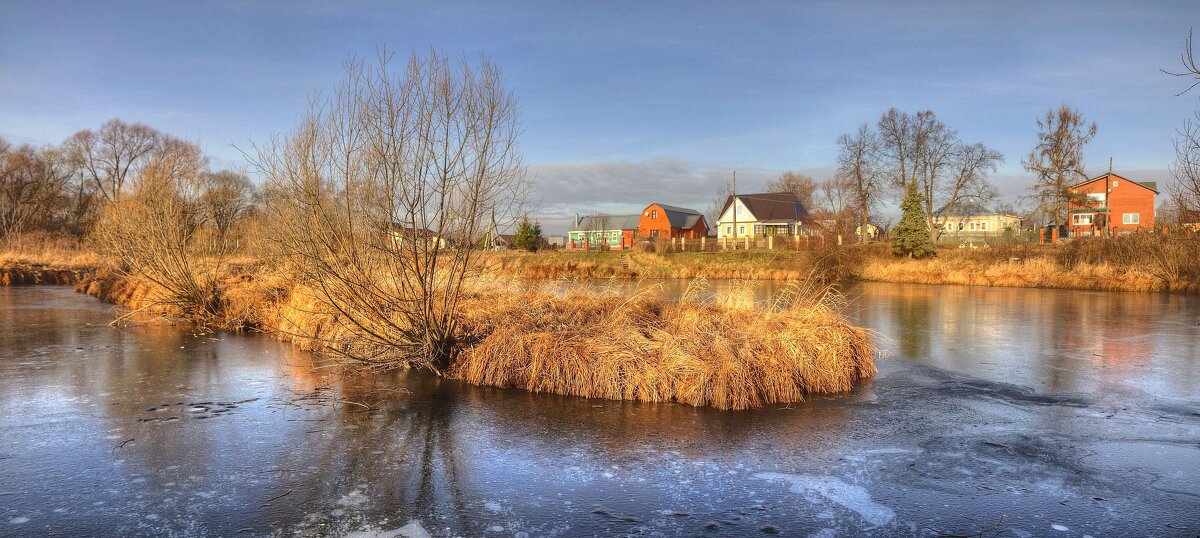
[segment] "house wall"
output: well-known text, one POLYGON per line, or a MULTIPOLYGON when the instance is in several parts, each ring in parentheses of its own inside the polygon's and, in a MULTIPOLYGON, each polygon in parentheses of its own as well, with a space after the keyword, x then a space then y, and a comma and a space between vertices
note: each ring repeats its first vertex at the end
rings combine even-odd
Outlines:
POLYGON ((584 230, 568 232, 567 250, 595 250, 603 248, 609 250, 626 250, 632 248, 636 230, 584 230))
POLYGON ((753 224, 760 224, 741 201, 740 199, 735 199, 734 204, 730 206, 720 218, 718 222, 717 237, 742 237, 753 233, 753 224), (734 221, 734 212, 736 207, 737 213, 737 226, 745 230, 740 232, 736 228, 731 231, 727 231, 727 225, 732 225, 734 221))
POLYGON ((657 204, 651 204, 642 212, 636 237, 644 239, 653 237, 666 238, 682 237, 687 238, 698 238, 703 237, 708 233, 702 218, 698 220, 695 226, 691 229, 671 226, 665 211, 657 204))
POLYGON ((1003 234, 1006 228, 1010 228, 1015 232, 1019 231, 1021 218, 1010 215, 980 215, 976 216, 947 216, 934 218, 935 233, 940 233, 939 240, 952 239, 956 237, 995 237, 1003 234))
MULTIPOLYGON (((1154 229, 1155 193, 1149 189, 1132 181, 1116 175, 1107 175, 1073 189, 1074 193, 1086 194, 1090 193, 1105 194, 1108 188, 1108 198, 1102 206, 1096 208, 1108 207, 1109 220, 1105 228, 1113 233, 1132 232, 1141 229, 1154 229), (1137 224, 1125 224, 1125 214, 1138 214, 1137 224)), ((1089 207, 1072 203, 1070 216, 1069 228, 1074 236, 1102 233, 1104 230, 1095 225, 1095 215, 1106 212, 1102 210, 1091 212, 1079 212, 1075 210, 1089 207), (1093 214, 1093 225, 1076 225, 1076 214, 1093 214)))

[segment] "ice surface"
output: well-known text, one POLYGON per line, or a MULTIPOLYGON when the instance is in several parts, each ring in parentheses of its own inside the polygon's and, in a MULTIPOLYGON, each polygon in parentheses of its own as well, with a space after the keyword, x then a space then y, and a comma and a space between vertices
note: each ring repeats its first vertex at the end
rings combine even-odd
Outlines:
POLYGON ((870 524, 877 526, 885 525, 895 519, 895 512, 889 508, 874 501, 863 487, 848 484, 837 477, 826 477, 773 473, 755 473, 754 477, 767 480, 780 480, 788 482, 793 493, 806 494, 814 493, 859 515, 870 524))
POLYGON ((431 538, 430 533, 424 529, 418 521, 413 520, 404 526, 397 529, 389 530, 381 530, 377 528, 369 528, 347 534, 344 538, 431 538))

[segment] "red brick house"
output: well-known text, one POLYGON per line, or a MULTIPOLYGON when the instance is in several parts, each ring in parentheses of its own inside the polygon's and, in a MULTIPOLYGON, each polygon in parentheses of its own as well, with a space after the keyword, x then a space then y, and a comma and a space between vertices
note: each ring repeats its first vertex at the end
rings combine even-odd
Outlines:
POLYGON ((637 237, 645 239, 670 238, 684 238, 695 239, 705 237, 709 231, 705 217, 699 211, 656 203, 654 203, 645 208, 639 221, 637 237))
POLYGON ((1072 194, 1069 204, 1070 220, 1068 224, 1072 237, 1107 234, 1114 235, 1142 230, 1153 230, 1155 223, 1155 198, 1158 193, 1156 182, 1136 182, 1110 172, 1069 187, 1072 194))

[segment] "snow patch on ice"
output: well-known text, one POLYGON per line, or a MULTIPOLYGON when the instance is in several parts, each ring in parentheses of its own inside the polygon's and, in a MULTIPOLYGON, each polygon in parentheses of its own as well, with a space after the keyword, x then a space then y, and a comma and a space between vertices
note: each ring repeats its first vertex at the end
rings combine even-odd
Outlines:
POLYGON ((413 520, 404 526, 397 529, 389 530, 383 530, 376 528, 368 528, 344 535, 347 538, 431 538, 430 533, 424 529, 418 521, 413 520))
POLYGON ((9 523, 16 525, 27 523, 31 520, 27 517, 20 516, 22 517, 16 517, 9 520, 9 523))
POLYGON ((494 513, 499 513, 502 509, 501 505, 495 502, 488 502, 484 503, 485 510, 486 509, 494 513))
POLYGON ((809 534, 808 533, 807 538, 835 538, 837 535, 835 529, 825 528, 809 534))
POLYGON ((875 502, 864 488, 849 484, 836 477, 827 477, 773 473, 758 473, 753 475, 756 478, 768 480, 781 480, 790 483, 790 492, 802 494, 814 493, 830 501, 858 514, 867 522, 876 526, 881 526, 891 522, 895 517, 894 511, 883 505, 875 502))
POLYGON ((337 502, 338 505, 350 507, 359 507, 366 503, 368 499, 360 490, 354 490, 340 498, 337 502))
POLYGON ((1064 532, 1069 531, 1069 528, 1065 526, 1057 524, 1052 524, 1051 528, 1057 531, 1064 532))

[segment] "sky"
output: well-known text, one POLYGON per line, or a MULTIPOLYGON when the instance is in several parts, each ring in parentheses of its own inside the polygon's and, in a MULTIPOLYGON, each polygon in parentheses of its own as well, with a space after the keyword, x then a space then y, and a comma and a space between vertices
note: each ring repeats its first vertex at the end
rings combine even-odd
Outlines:
POLYGON ((1160 72, 1176 68, 1190 27, 1200 22, 1196 0, 1173 2, 483 2, 61 2, 0 0, 0 137, 16 143, 57 144, 75 132, 115 117, 202 142, 215 168, 247 166, 241 152, 295 127, 314 97, 330 90, 343 76, 347 57, 371 58, 382 47, 401 52, 436 50, 472 59, 484 54, 500 67, 521 111, 520 148, 536 191, 534 212, 550 233, 564 230, 573 213, 635 213, 653 201, 705 210, 718 184, 737 171, 740 192, 755 190, 786 169, 825 179, 835 171, 836 138, 896 107, 909 112, 931 109, 967 142, 983 142, 1006 156, 993 178, 1006 202, 1025 194, 1033 178, 1020 165, 1037 140, 1036 118, 1061 103, 1076 107, 1099 126, 1097 137, 1085 148, 1088 172, 1104 172, 1111 156, 1115 171, 1137 180, 1167 182, 1176 130, 1200 108, 1200 89, 1178 96, 1188 83, 1160 72))

